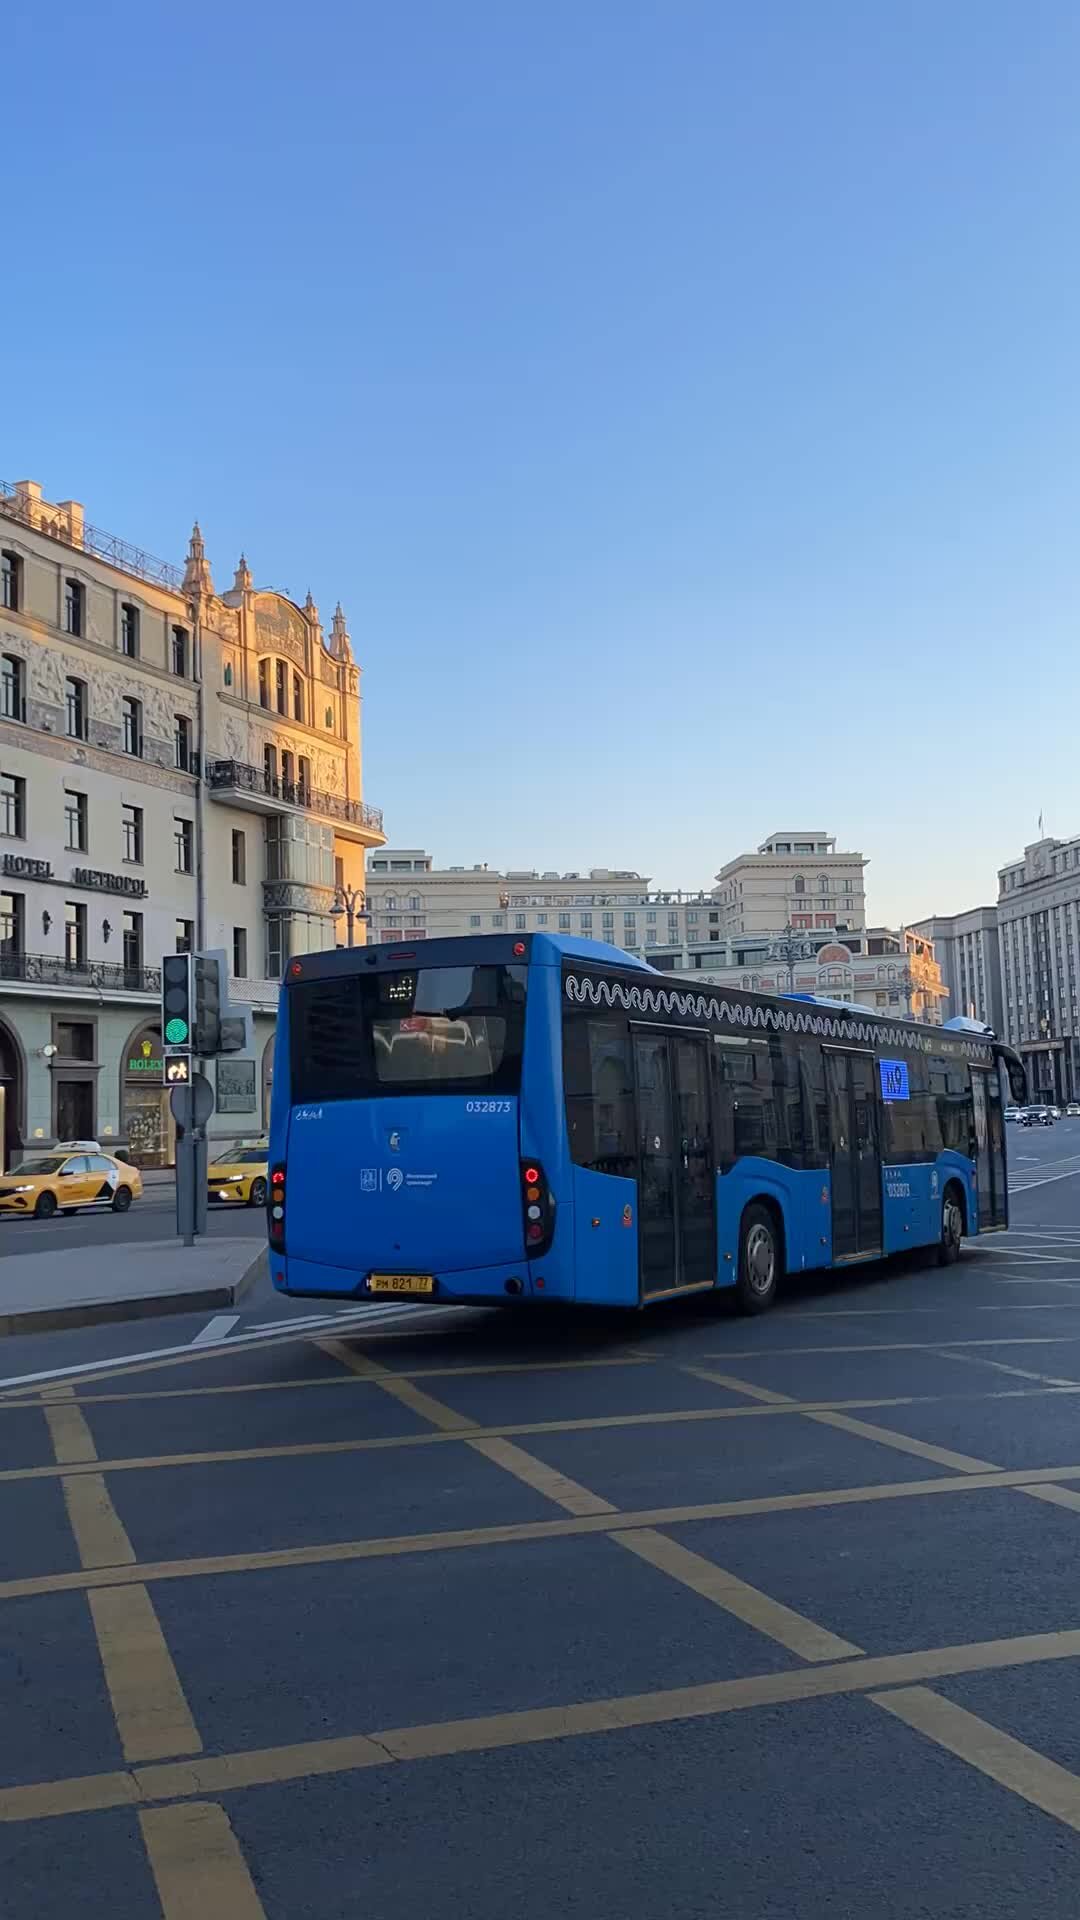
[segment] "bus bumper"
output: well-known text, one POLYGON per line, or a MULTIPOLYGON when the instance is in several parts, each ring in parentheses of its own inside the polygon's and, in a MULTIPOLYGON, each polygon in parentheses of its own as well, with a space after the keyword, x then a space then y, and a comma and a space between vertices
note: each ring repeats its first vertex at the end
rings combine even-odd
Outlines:
POLYGON ((430 1294, 395 1295, 369 1288, 369 1276, 346 1269, 270 1254, 270 1269, 273 1286, 278 1292, 293 1297, 312 1297, 362 1301, 368 1299, 430 1300, 432 1304, 511 1305, 529 1300, 568 1298, 554 1262, 531 1262, 525 1259, 516 1263, 433 1275, 434 1287, 430 1294))

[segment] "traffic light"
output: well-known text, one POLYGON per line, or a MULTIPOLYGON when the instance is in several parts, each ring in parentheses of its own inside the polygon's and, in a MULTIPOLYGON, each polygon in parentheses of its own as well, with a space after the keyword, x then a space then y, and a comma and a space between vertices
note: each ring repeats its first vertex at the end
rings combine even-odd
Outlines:
POLYGON ((228 978, 226 957, 222 949, 194 954, 194 1052, 201 1057, 215 1055, 220 1051, 222 1010, 227 1006, 227 986, 228 978))
POLYGON ((193 967, 191 954, 184 953, 164 956, 162 963, 161 988, 161 1029, 164 1042, 169 1046, 191 1047, 192 1041, 193 1001, 193 967))
POLYGON ((164 1063, 164 1085, 169 1086, 188 1086, 192 1084, 191 1069, 191 1056, 187 1054, 166 1055, 164 1063))

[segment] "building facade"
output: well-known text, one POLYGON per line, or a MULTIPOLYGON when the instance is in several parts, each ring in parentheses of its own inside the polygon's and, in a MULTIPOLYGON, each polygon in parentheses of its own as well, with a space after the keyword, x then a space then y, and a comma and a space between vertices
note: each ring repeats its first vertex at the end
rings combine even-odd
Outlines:
POLYGON ((1028 1069, 1031 1098, 1036 1101, 1057 1102, 1080 1097, 1080 838, 1063 841, 1046 837, 1026 847, 1022 857, 1000 868, 997 916, 1005 1038, 1020 1052, 1028 1069))
POLYGON ((865 927, 865 858, 861 853, 838 851, 835 837, 820 831, 801 830, 772 833, 754 853, 741 854, 720 869, 713 892, 723 912, 722 932, 734 935, 769 934, 790 924, 797 931, 841 936, 860 935, 865 927))
POLYGON ((368 861, 368 904, 372 939, 383 941, 498 931, 551 931, 598 939, 646 956, 660 970, 755 968, 776 960, 777 949, 794 940, 800 956, 807 959, 840 941, 851 955, 865 952, 864 855, 836 852, 836 839, 822 833, 773 835, 755 855, 746 855, 722 868, 712 891, 660 890, 635 870, 600 867, 562 873, 534 868, 501 871, 485 865, 438 867, 425 849, 381 847, 368 861))
POLYGON ((936 915, 913 924, 912 931, 931 940, 947 993, 949 1013, 976 1019, 990 1026, 996 1035, 1005 1036, 1006 1028, 1002 991, 997 909, 991 905, 948 916, 936 915))
POLYGON ((277 986, 289 954, 335 944, 335 890, 362 883, 366 849, 383 844, 381 816, 362 801, 359 677, 340 606, 325 640, 316 606, 257 589, 242 555, 229 591, 217 594, 197 525, 181 571, 89 525, 78 502, 48 503, 35 483, 0 484, 0 1094, 4 1156, 60 1138, 97 1137, 152 1165, 171 1159, 172 1136, 163 1088, 158 1018, 161 957, 178 949, 225 948, 236 1002, 253 1007, 257 1052, 218 1063, 217 1132, 259 1131, 264 1126, 277 986))

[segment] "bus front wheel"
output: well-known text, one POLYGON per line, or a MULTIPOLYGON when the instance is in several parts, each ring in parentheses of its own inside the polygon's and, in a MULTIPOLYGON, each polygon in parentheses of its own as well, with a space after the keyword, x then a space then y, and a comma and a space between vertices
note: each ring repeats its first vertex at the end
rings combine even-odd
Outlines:
POLYGON ((954 1183, 946 1188, 943 1198, 941 1228, 938 1250, 939 1264, 943 1266, 955 1263, 960 1257, 964 1228, 963 1201, 959 1190, 954 1183))
POLYGON ((755 1203, 747 1208, 743 1216, 740 1237, 736 1296, 739 1310, 750 1315, 765 1312, 774 1302, 781 1268, 781 1237, 775 1216, 767 1206, 755 1203))

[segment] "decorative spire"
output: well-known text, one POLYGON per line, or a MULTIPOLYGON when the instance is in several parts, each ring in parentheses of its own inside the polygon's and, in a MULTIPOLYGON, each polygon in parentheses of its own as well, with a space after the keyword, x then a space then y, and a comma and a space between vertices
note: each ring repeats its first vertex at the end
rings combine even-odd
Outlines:
POLYGON ((233 590, 237 592, 250 591, 253 585, 252 575, 247 563, 245 555, 242 551, 234 576, 233 590))
POLYGON ((352 662, 352 655, 350 637, 346 628, 345 617, 339 600, 335 608, 329 644, 329 651, 334 658, 344 661, 352 662))
POLYGON ((317 628, 320 624, 318 609, 309 587, 306 597, 303 610, 310 623, 317 628))
POLYGON ((183 591, 192 597, 211 596, 214 590, 200 527, 196 519, 191 535, 183 580, 183 591))

